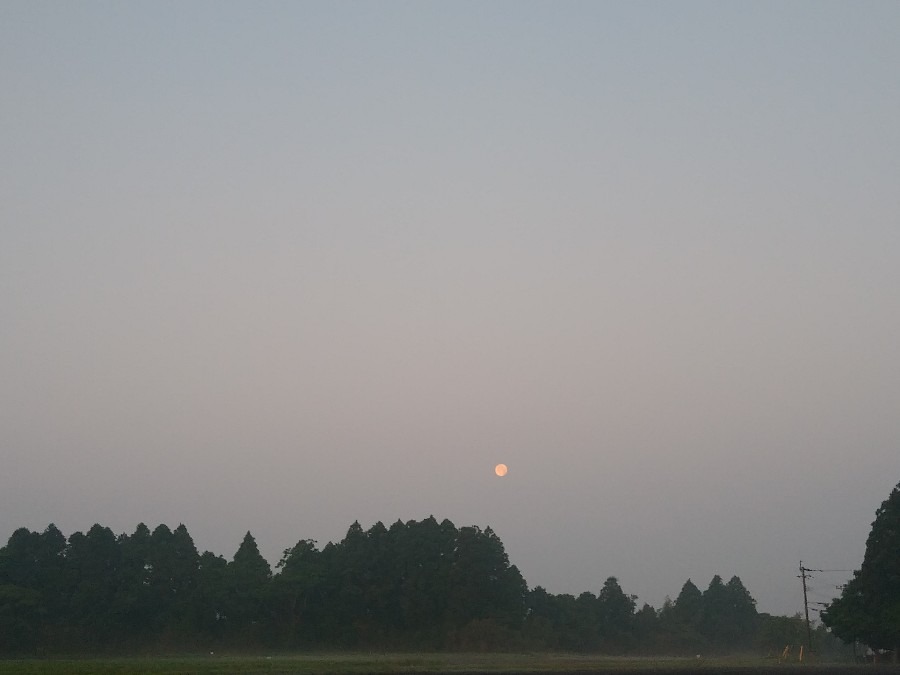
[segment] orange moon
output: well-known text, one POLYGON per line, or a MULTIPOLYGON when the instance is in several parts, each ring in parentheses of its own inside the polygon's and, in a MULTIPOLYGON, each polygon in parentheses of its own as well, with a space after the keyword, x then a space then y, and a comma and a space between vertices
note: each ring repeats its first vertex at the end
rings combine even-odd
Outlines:
POLYGON ((495 468, 495 474, 500 477, 502 477, 506 475, 508 471, 508 467, 504 464, 500 463, 495 468))

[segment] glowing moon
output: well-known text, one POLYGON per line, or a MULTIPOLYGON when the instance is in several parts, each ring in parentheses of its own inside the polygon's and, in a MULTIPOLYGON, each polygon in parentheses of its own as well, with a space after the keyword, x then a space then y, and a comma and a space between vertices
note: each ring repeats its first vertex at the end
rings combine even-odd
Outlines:
POLYGON ((502 477, 506 475, 508 471, 508 467, 504 464, 500 463, 495 468, 495 474, 500 477, 502 477))

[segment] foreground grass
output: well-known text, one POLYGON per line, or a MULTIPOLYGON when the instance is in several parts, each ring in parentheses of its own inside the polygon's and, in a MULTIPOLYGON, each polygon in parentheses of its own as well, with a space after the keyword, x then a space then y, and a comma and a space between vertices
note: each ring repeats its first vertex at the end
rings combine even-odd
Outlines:
POLYGON ((616 673, 649 672, 654 673, 721 672, 730 673, 857 672, 854 666, 818 664, 779 664, 771 659, 746 657, 702 659, 674 658, 634 658, 555 654, 391 654, 334 653, 328 654, 253 656, 197 655, 199 656, 94 659, 0 660, 0 675, 14 674, 129 675, 145 674, 156 675, 221 675, 234 673, 240 675, 315 674, 352 675, 360 673, 589 673, 616 673))

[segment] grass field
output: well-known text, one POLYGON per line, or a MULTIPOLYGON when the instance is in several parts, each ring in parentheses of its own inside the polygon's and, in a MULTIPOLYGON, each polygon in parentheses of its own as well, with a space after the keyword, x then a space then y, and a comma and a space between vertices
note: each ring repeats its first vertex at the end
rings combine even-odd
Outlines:
POLYGON ((690 659, 684 658, 624 658, 578 655, 533 654, 403 654, 334 653, 330 654, 252 656, 201 655, 193 656, 95 659, 0 660, 0 675, 12 674, 85 675, 139 674, 172 675, 180 674, 223 675, 233 673, 241 675, 298 673, 304 674, 411 673, 590 673, 685 673, 701 671, 708 673, 769 673, 820 672, 833 674, 872 671, 871 667, 816 663, 798 664, 780 664, 773 659, 737 658, 690 659))

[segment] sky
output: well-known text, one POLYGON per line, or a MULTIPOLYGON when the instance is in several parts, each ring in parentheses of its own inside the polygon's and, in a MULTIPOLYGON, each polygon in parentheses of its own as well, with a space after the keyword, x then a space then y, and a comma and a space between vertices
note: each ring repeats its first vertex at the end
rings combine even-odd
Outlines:
MULTIPOLYGON (((272 566, 297 540, 340 541, 355 519, 363 526, 429 517, 494 529, 529 584, 556 593, 598 592, 608 576, 657 609, 690 578, 703 590, 713 575, 739 576, 765 613, 792 614, 804 608, 797 566, 848 571, 860 566, 874 513, 900 478, 900 4, 893 2, 190 2, 4 2, 0 14, 0 543, 21 526, 41 531, 52 521, 67 535, 99 523, 128 534, 139 524, 186 524, 198 548, 231 557, 249 529, 272 566)), ((828 572, 813 578, 810 601, 828 601, 850 572, 828 572)))

